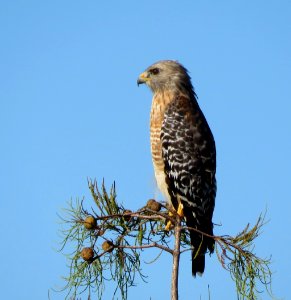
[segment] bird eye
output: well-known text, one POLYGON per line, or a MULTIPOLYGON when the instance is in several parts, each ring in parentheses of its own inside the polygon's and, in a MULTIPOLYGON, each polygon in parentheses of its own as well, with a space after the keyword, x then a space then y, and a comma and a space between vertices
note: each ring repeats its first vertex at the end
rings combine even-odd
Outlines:
POLYGON ((151 70, 151 73, 154 75, 156 75, 161 71, 157 68, 155 68, 151 70))

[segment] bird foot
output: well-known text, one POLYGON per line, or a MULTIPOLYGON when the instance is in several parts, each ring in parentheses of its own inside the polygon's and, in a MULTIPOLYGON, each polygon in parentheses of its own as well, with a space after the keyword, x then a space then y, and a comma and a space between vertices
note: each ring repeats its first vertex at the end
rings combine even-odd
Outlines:
MULTIPOLYGON (((183 206, 180 202, 177 210, 177 214, 182 218, 184 217, 183 206)), ((165 227, 166 232, 167 231, 170 231, 173 227, 173 225, 171 221, 168 221, 165 227)), ((172 217, 173 215, 173 213, 169 212, 169 216, 172 217)))
POLYGON ((177 214, 182 218, 184 217, 183 206, 180 202, 177 210, 177 214))
MULTIPOLYGON (((165 227, 166 232, 167 231, 170 231, 173 227, 173 225, 171 221, 168 221, 165 227)), ((169 212, 169 216, 172 217, 173 215, 173 213, 169 212)))

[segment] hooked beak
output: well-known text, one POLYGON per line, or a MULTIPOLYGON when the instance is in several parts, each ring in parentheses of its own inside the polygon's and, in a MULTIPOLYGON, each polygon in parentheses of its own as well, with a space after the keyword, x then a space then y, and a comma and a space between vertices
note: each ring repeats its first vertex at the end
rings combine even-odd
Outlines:
POLYGON ((150 78, 148 76, 147 72, 143 72, 138 78, 137 83, 138 87, 140 84, 143 84, 150 80, 150 78))

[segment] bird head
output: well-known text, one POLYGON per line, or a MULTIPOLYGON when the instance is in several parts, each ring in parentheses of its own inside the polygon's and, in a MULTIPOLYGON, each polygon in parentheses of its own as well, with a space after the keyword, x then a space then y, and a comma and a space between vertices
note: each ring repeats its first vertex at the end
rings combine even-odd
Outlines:
POLYGON ((144 71, 138 78, 137 83, 138 85, 142 84, 146 84, 154 93, 166 90, 170 90, 174 89, 182 91, 192 91, 193 89, 191 82, 191 79, 186 68, 182 65, 176 61, 170 60, 164 60, 153 64, 144 71))

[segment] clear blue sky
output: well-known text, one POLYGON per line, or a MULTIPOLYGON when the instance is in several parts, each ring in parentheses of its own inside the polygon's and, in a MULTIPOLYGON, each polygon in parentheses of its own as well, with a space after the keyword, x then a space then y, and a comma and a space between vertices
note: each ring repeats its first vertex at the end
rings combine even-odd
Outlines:
MULTIPOLYGON (((291 200, 291 159, 291 73, 291 1, 132 1, 0 1, 0 134, 1 138, 0 165, 1 299, 47 299, 48 289, 62 285, 61 275, 67 275, 66 259, 54 250, 59 245, 57 214, 70 198, 86 196, 88 201, 87 176, 101 181, 104 176, 108 186, 115 180, 117 184, 118 199, 128 208, 137 209, 156 194, 149 145, 149 114, 152 94, 144 87, 137 88, 136 81, 138 75, 150 64, 161 59, 177 59, 189 69, 201 105, 215 136, 218 155, 218 192, 214 220, 224 226, 215 229, 217 234, 235 234, 249 222, 255 222, 259 214, 267 208, 268 223, 256 245, 257 254, 263 256, 273 255, 273 289, 276 295, 286 299, 290 294, 291 200)), ((208 299, 208 283, 210 287, 212 300, 236 299, 235 287, 227 272, 220 267, 215 256, 208 257, 205 275, 195 280, 191 276, 189 257, 185 254, 181 263, 180 293, 181 299, 208 299)), ((149 277, 149 284, 141 283, 129 292, 129 299, 169 299, 171 263, 166 254, 158 263, 145 266, 145 272, 149 277)), ((51 293, 51 299, 64 299, 64 294, 51 293)), ((111 299, 112 291, 106 290, 104 299, 111 299)), ((148 262, 153 258, 152 254, 144 257, 148 262)), ((262 299, 269 299, 264 293, 262 299)))

